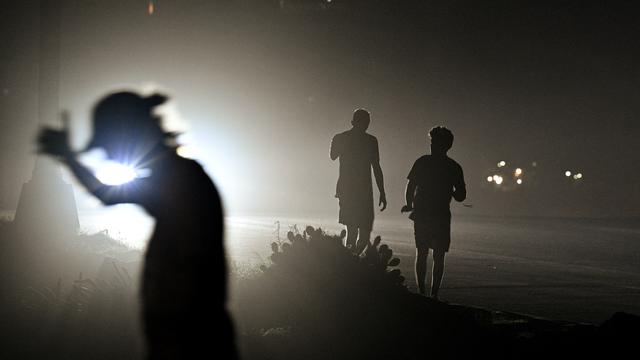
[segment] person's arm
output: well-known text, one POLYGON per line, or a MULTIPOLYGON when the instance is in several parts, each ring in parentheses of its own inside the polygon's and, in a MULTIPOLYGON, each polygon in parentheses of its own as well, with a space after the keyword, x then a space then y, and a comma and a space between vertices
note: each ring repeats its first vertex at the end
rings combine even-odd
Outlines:
POLYGON ((63 163, 67 165, 77 180, 93 195, 106 205, 111 205, 123 203, 136 203, 135 195, 141 191, 141 187, 137 186, 133 189, 134 183, 140 183, 136 180, 119 186, 114 186, 106 185, 99 181, 91 171, 77 160, 75 155, 72 155, 63 157, 63 163))
POLYGON ((413 179, 409 179, 406 186, 405 193, 405 204, 402 209, 401 212, 408 212, 413 210, 413 204, 415 195, 416 187, 415 181, 413 179))
POLYGON ((461 202, 465 200, 467 195, 463 172, 461 167, 458 165, 456 169, 456 174, 454 178, 455 179, 454 184, 454 188, 452 193, 452 197, 458 202, 461 202))
POLYGON ((122 203, 136 202, 133 197, 142 189, 136 186, 135 192, 126 189, 132 184, 127 184, 120 186, 109 186, 102 183, 93 175, 91 171, 77 160, 77 155, 71 148, 68 141, 69 135, 69 122, 67 114, 63 114, 62 120, 63 124, 62 129, 56 129, 48 127, 43 127, 39 132, 37 141, 38 149, 38 153, 53 156, 68 166, 73 174, 85 188, 102 202, 107 205, 122 203))
POLYGON ((408 180, 405 191, 405 205, 402 207, 401 212, 408 212, 413 211, 415 195, 417 187, 417 182, 416 180, 418 177, 420 166, 418 165, 421 159, 417 159, 414 163, 407 177, 408 180))
POLYGON ((386 195, 384 187, 384 182, 383 173, 379 162, 372 164, 374 174, 377 186, 379 190, 380 194, 379 206, 382 205, 381 211, 385 210, 387 206, 387 202, 386 195))
POLYGON ((331 160, 335 161, 341 154, 342 150, 339 142, 339 138, 337 134, 336 136, 334 136, 331 142, 330 151, 330 156, 331 160))
POLYGON ((380 195, 379 202, 379 206, 381 206, 380 212, 386 210, 387 204, 386 193, 384 187, 384 179, 383 172, 380 165, 379 154, 379 149, 377 139, 374 142, 375 145, 374 148, 373 156, 371 164, 372 166, 375 179, 380 195))

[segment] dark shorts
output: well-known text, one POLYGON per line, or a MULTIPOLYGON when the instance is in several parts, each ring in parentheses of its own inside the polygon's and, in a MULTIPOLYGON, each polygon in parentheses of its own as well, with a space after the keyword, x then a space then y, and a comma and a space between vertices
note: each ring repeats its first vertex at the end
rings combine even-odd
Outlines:
POLYGON ((374 216, 373 198, 372 195, 371 195, 353 197, 343 196, 339 198, 339 204, 340 208, 339 213, 339 223, 348 226, 356 226, 363 230, 371 230, 373 226, 374 216))
POLYGON ((446 252, 449 251, 450 243, 450 217, 432 217, 434 218, 422 219, 415 221, 414 219, 414 231, 416 248, 429 248, 446 252))

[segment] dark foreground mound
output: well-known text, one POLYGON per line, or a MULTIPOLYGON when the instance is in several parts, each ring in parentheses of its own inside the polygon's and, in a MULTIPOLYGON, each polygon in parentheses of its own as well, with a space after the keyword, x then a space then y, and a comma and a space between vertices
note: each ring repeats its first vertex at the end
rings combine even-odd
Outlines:
POLYGON ((130 249, 111 238, 105 233, 92 234, 70 234, 64 237, 42 231, 38 232, 18 228, 9 223, 1 223, 0 228, 0 359, 141 359, 143 355, 142 338, 138 323, 138 310, 137 283, 140 252, 130 249))
POLYGON ((486 356, 493 358, 532 358, 567 356, 574 358, 591 358, 621 354, 632 350, 632 344, 638 339, 640 320, 634 315, 618 314, 601 326, 555 322, 513 314, 489 311, 439 302, 408 292, 399 269, 392 269, 400 263, 390 249, 377 238, 362 257, 354 255, 342 245, 344 236, 330 235, 308 226, 302 234, 289 233, 287 241, 272 244, 271 267, 263 266, 261 275, 238 281, 235 304, 239 340, 245 359, 422 359, 426 358, 453 359, 486 356))

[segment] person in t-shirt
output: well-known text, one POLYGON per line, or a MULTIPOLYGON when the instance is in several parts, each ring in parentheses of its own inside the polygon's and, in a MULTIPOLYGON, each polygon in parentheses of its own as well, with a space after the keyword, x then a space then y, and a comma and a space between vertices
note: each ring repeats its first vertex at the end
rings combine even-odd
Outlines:
POLYGON ((347 235, 346 246, 351 249, 354 253, 359 254, 366 249, 369 243, 374 219, 373 192, 371 175, 372 169, 379 192, 379 203, 382 212, 386 207, 387 203, 384 187, 383 173, 380 164, 378 141, 376 137, 366 132, 370 123, 370 113, 363 109, 358 109, 353 113, 352 125, 351 129, 334 136, 331 143, 330 156, 332 160, 339 159, 339 178, 337 183, 335 197, 339 199, 339 222, 347 227, 347 235))
POLYGON ((417 287, 420 294, 426 295, 425 281, 427 269, 427 260, 430 249, 433 249, 433 261, 431 289, 431 297, 438 300, 438 292, 443 278, 445 255, 450 246, 450 227, 451 219, 450 204, 452 196, 458 202, 464 201, 466 197, 466 190, 462 168, 457 162, 447 156, 447 151, 452 147, 454 136, 450 130, 442 126, 437 126, 430 130, 429 135, 431 142, 431 154, 422 156, 416 160, 408 176, 408 182, 405 193, 406 205, 402 208, 401 212, 411 212, 409 218, 414 221, 415 244, 417 249, 415 267, 417 287))

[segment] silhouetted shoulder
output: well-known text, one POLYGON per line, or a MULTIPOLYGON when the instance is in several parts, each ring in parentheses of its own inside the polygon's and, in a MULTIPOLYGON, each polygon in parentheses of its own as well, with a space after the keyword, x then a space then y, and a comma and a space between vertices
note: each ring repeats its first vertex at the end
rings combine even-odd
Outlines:
POLYGON ((463 182, 463 176, 462 167, 454 160, 448 157, 442 159, 428 154, 422 156, 416 160, 409 173, 407 178, 411 180, 416 180, 425 176, 433 176, 439 174, 448 174, 453 175, 455 182, 458 183, 463 182))
POLYGON ((447 157, 448 161, 449 161, 449 165, 452 169, 453 171, 457 173, 457 172, 462 173, 462 168, 460 164, 456 161, 453 159, 449 157, 447 157))
POLYGON ((200 163, 194 160, 180 157, 180 160, 183 165, 184 166, 192 171, 201 175, 206 175, 204 169, 200 163))
POLYGON ((348 136, 351 132, 351 130, 347 130, 347 131, 342 132, 335 135, 334 135, 333 139, 341 139, 348 136))
POLYGON ((452 179, 454 186, 458 188, 466 186, 465 185, 464 177, 463 173, 463 170, 460 164, 454 160, 448 157, 447 158, 449 161, 449 167, 452 175, 452 179))
POLYGON ((416 164, 420 163, 424 163, 429 161, 430 160, 432 156, 428 154, 420 157, 415 161, 416 164))
POLYGON ((339 133, 337 134, 332 138, 330 150, 331 158, 335 159, 340 156, 344 152, 345 142, 346 142, 349 135, 349 131, 344 131, 346 132, 339 133))
POLYGON ((206 187, 215 192, 216 192, 215 186, 213 182, 209 176, 206 172, 203 166, 198 162, 192 159, 180 158, 180 166, 186 175, 189 179, 189 182, 196 186, 202 187, 206 187))
POLYGON ((450 166, 455 167, 457 169, 462 169, 461 165, 456 161, 453 159, 449 157, 447 157, 448 163, 449 161, 450 166))
POLYGON ((192 159, 185 158, 177 155, 171 155, 175 157, 171 159, 170 163, 172 167, 176 170, 184 171, 189 174, 196 175, 204 174, 204 170, 202 166, 196 161, 192 159))
POLYGON ((415 161, 407 177, 407 179, 412 180, 416 180, 416 179, 421 171, 426 165, 429 161, 431 155, 423 155, 415 161))

